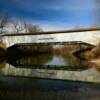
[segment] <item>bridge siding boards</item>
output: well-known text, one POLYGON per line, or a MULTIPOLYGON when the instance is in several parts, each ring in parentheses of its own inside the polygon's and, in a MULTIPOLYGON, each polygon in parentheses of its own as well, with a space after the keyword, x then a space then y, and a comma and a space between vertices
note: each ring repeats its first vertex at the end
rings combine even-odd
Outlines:
MULTIPOLYGON (((97 45, 98 43, 99 42, 95 39, 98 39, 100 36, 98 33, 100 32, 100 27, 97 28, 96 28, 80 29, 66 30, 58 31, 44 32, 30 33, 26 33, 10 34, 5 34, 0 36, 1 37, 2 37, 4 43, 5 43, 7 47, 11 46, 17 43, 38 43, 42 42, 41 43, 51 42, 52 45, 53 44, 58 44, 56 43, 52 43, 53 42, 61 42, 62 45, 62 42, 67 41, 65 42, 72 41, 83 41, 89 44, 92 44, 97 45)), ((60 46, 60 43, 59 44, 60 46)))

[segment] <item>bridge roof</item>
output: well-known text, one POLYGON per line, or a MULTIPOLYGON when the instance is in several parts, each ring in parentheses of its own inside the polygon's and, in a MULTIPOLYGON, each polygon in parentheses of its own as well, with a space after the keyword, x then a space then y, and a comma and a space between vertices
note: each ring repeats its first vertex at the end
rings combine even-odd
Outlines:
POLYGON ((70 33, 81 32, 94 31, 100 31, 100 27, 94 27, 90 28, 83 28, 75 29, 63 30, 49 31, 45 32, 41 32, 27 33, 18 33, 14 34, 16 33, 10 34, 5 34, 1 36, 18 36, 31 35, 40 35, 53 34, 57 34, 66 33, 70 33))

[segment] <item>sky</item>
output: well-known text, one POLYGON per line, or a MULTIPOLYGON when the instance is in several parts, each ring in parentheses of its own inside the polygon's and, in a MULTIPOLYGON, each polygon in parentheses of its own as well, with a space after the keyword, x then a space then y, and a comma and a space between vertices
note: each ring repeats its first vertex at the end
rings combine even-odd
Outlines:
POLYGON ((22 17, 23 18, 29 22, 32 22, 34 24, 41 25, 39 26, 45 30, 52 30, 65 29, 77 27, 86 27, 91 26, 97 23, 96 22, 96 21, 99 16, 98 17, 95 15, 99 15, 99 12, 97 8, 96 1, 100 1, 100 0, 0 0, 0 12, 6 12, 13 17, 16 18, 22 17))

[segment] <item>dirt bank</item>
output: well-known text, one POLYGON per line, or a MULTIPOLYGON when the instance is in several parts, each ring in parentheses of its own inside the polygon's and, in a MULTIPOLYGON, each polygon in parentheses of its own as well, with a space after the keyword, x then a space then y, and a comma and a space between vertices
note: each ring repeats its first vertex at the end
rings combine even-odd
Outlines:
POLYGON ((6 54, 6 44, 5 44, 1 42, 0 43, 0 57, 4 57, 6 54))
POLYGON ((86 48, 88 49, 81 50, 74 52, 74 55, 79 58, 83 60, 88 60, 96 58, 98 58, 100 55, 99 47, 92 47, 90 48, 86 48))

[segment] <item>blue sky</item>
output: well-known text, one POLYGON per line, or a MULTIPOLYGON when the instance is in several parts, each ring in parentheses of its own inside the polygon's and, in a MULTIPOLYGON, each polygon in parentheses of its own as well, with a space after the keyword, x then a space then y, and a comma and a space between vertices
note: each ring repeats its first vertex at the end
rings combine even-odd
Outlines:
POLYGON ((24 19, 33 23, 34 24, 39 24, 43 29, 48 30, 61 29, 65 29, 75 27, 82 27, 91 26, 95 24, 96 22, 96 17, 97 19, 96 15, 95 17, 97 9, 95 8, 96 6, 96 0, 0 0, 0 12, 5 12, 9 13, 9 15, 13 16, 15 18, 23 17, 24 19))

